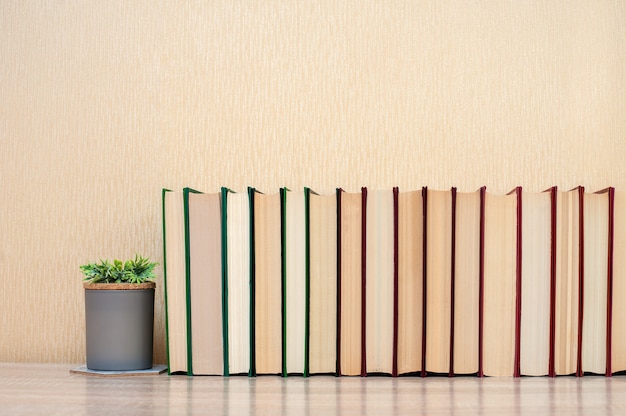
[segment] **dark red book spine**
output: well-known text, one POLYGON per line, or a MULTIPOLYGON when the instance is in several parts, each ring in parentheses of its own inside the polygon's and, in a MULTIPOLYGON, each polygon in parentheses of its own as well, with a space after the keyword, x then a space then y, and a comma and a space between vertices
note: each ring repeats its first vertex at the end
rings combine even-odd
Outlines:
POLYGON ((361 376, 363 377, 367 376, 366 349, 366 270, 366 244, 367 226, 366 228, 367 220, 367 187, 362 187, 362 202, 361 209, 362 207, 361 220, 362 229, 361 238, 361 376))
POLYGON ((551 254, 550 261, 550 323, 549 346, 549 362, 548 374, 551 378, 556 376, 555 367, 555 355, 556 309, 556 271, 557 241, 556 237, 557 229, 557 188, 553 186, 550 190, 551 200, 551 233, 550 250, 551 254))
POLYGON ((607 274, 607 309, 606 346, 606 370, 605 374, 608 378, 612 376, 612 310, 613 276, 613 262, 614 240, 614 207, 615 189, 612 187, 607 189, 609 201, 608 236, 608 251, 607 274))
POLYGON ((454 336, 455 328, 454 324, 455 320, 455 252, 456 243, 455 245, 456 231, 456 188, 452 186, 451 191, 451 269, 451 273, 450 277, 451 281, 451 288, 450 292, 451 306, 450 331, 450 348, 449 352, 450 356, 449 373, 449 377, 454 377, 454 336))
POLYGON ((423 187, 422 190, 423 218, 423 261, 422 280, 423 284, 422 315, 422 346, 421 369, 421 377, 425 377, 427 375, 426 370, 426 346, 427 306, 427 197, 428 191, 427 187, 423 187))
POLYGON ((522 201, 522 187, 518 186, 515 190, 517 201, 517 207, 516 244, 516 294, 515 317, 515 345, 514 368, 514 377, 520 377, 521 372, 520 369, 521 345, 520 341, 521 333, 521 316, 522 294, 522 213, 523 206, 522 201))
POLYGON ((341 311, 342 313, 341 304, 341 293, 342 295, 341 286, 342 281, 341 264, 342 261, 341 256, 342 232, 341 215, 342 211, 341 206, 341 198, 343 191, 342 189, 338 188, 336 192, 337 200, 337 310, 336 333, 337 342, 336 357, 336 376, 342 376, 341 365, 341 311))
POLYGON ((579 268, 578 279, 579 287, 578 310, 578 328, 577 351, 577 368, 576 375, 582 377, 584 373, 582 366, 582 354, 583 332, 584 302, 584 187, 580 186, 578 188, 579 212, 579 268))
POLYGON ((483 365, 484 321, 484 263, 485 243, 484 245, 485 237, 485 208, 486 188, 482 187, 480 190, 480 220, 479 243, 479 322, 479 348, 478 355, 479 353, 478 362, 479 360, 478 377, 484 377, 483 365))
POLYGON ((392 377, 398 377, 398 323, 399 307, 398 303, 399 277, 398 263, 399 243, 399 187, 393 187, 393 205, 394 219, 393 230, 394 238, 393 236, 394 251, 393 298, 393 346, 392 369, 392 377))

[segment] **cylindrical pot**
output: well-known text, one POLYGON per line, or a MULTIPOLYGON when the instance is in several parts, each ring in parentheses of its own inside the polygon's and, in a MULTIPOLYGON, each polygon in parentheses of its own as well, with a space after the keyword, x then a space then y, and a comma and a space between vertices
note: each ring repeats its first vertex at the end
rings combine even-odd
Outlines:
POLYGON ((153 345, 154 303, 155 283, 150 282, 139 284, 109 284, 105 283, 85 284, 86 342, 86 365, 88 369, 108 371, 126 371, 150 369, 153 365, 153 345))

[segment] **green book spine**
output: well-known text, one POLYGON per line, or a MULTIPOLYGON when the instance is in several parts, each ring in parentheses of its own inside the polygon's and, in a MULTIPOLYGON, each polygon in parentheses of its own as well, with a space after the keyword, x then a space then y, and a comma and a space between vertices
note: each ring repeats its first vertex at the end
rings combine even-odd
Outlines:
POLYGON ((164 280, 164 291, 165 313, 165 320, 166 342, 166 357, 167 361, 168 375, 171 375, 170 357, 169 350, 169 337, 168 314, 168 300, 167 293, 168 295, 167 286, 168 279, 167 272, 167 258, 166 235, 167 230, 165 218, 165 214, 166 210, 165 205, 166 194, 172 190, 162 188, 162 223, 163 245, 163 258, 164 280))
POLYGON ((309 188, 305 188, 304 192, 305 204, 305 341, 304 345, 305 349, 305 355, 304 370, 303 377, 309 377, 309 346, 310 324, 310 197, 311 191, 309 188))
POLYGON ((287 291, 286 268, 286 257, 287 253, 286 240, 286 222, 287 196, 288 188, 280 188, 281 232, 281 300, 282 322, 282 374, 283 377, 287 377, 287 316, 287 302, 286 295, 287 291))
POLYGON ((222 272, 222 320, 223 342, 223 372, 224 376, 229 376, 229 338, 228 331, 229 327, 228 314, 228 251, 227 220, 227 200, 229 189, 222 187, 221 190, 221 220, 222 272))
POLYGON ((253 187, 249 187, 248 190, 250 213, 250 364, 249 377, 256 377, 255 350, 255 265, 255 257, 254 246, 255 242, 254 229, 254 195, 256 191, 253 187))
POLYGON ((336 303, 337 307, 336 332, 337 345, 336 352, 336 376, 338 377, 342 376, 341 363, 341 288, 341 259, 342 261, 341 252, 341 243, 342 239, 341 228, 341 196, 344 189, 338 188, 336 189, 337 209, 337 287, 337 299, 336 303))

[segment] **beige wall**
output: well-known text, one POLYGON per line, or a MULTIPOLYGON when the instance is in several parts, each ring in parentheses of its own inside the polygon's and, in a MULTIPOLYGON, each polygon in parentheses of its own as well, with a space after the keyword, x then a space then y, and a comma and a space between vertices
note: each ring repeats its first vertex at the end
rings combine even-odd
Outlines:
MULTIPOLYGON (((321 192, 360 187, 414 189, 424 186, 472 191, 482 185, 499 194, 519 185, 537 192, 555 184, 564 189, 581 184, 593 191, 609 185, 626 189, 626 3, 621 0, 476 1, 300 1, 68 1, 64 2, 3 0, 0 4, 0 239, 0 361, 84 363, 83 295, 78 264, 101 257, 127 257, 139 252, 162 263, 160 189, 188 186, 214 192, 222 185, 243 191, 248 184, 264 191, 309 186, 321 192)), ((165 360, 162 287, 162 270, 159 266, 156 345, 157 361, 165 360)))

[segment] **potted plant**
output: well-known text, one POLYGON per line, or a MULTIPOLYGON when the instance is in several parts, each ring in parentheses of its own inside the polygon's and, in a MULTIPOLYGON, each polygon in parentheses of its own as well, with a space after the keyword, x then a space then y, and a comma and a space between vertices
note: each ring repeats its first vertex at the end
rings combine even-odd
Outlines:
POLYGON ((129 371, 150 369, 153 365, 153 340, 155 276, 153 270, 157 264, 144 257, 136 255, 134 259, 123 261, 117 259, 112 262, 107 260, 81 265, 80 269, 84 275, 86 332, 86 365, 89 370, 112 371, 129 371))

